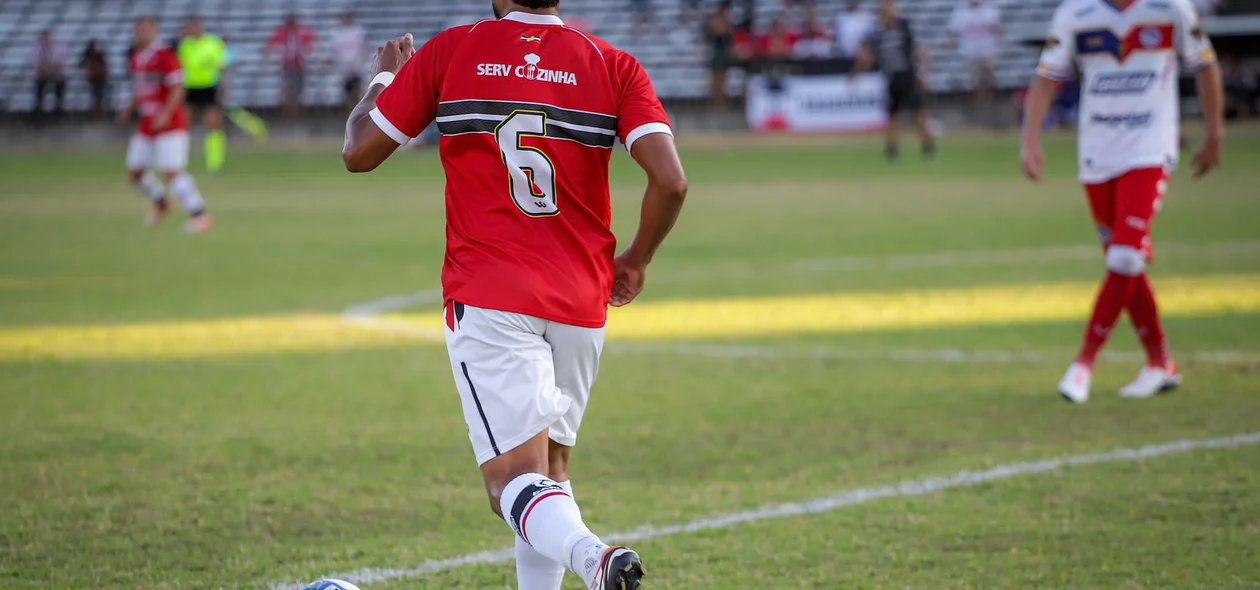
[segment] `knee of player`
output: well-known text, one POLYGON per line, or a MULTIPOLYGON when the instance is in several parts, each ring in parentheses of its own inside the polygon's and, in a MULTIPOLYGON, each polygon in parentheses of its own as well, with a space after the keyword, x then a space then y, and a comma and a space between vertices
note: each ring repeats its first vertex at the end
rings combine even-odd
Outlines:
POLYGON ((1138 276, 1145 272, 1146 261, 1141 252, 1131 246, 1113 245, 1107 248, 1105 259, 1108 270, 1124 276, 1138 276))
POLYGON ((144 170, 128 170, 128 177, 131 183, 139 183, 145 172, 144 170))

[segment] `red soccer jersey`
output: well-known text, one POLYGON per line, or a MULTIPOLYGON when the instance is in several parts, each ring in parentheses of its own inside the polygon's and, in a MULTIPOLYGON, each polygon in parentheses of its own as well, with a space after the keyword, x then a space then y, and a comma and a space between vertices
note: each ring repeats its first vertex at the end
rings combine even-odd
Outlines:
POLYGON ((165 128, 158 130, 153 129, 153 121, 161 113, 172 91, 183 87, 183 72, 176 53, 169 48, 155 44, 147 49, 135 52, 132 56, 130 65, 133 83, 133 91, 138 100, 138 109, 141 118, 138 133, 149 136, 172 131, 188 131, 189 125, 186 109, 182 104, 177 107, 165 128))
POLYGON ((443 275, 445 298, 473 306, 523 314, 581 327, 603 327, 613 281, 614 236, 612 232, 608 170, 612 150, 618 137, 628 148, 644 134, 672 133, 664 110, 643 68, 633 57, 564 24, 558 17, 512 12, 503 19, 450 29, 426 43, 399 73, 395 82, 379 96, 371 119, 392 138, 403 144, 436 120, 441 135, 440 152, 446 174, 447 246, 443 275))

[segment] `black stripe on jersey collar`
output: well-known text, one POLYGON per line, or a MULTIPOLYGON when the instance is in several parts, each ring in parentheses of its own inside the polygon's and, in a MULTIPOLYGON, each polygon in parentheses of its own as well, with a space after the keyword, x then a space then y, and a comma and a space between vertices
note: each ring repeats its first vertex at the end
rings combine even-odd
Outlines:
POLYGON ((467 100, 440 103, 437 110, 437 117, 464 115, 484 115, 504 117, 518 111, 543 112, 549 120, 601 129, 615 133, 617 129, 617 117, 600 114, 566 109, 549 105, 519 102, 467 100))

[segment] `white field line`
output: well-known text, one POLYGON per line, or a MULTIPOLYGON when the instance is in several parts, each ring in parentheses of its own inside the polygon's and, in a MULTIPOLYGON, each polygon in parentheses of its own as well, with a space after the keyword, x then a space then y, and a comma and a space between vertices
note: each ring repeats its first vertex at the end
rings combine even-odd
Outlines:
MULTIPOLYGON (((800 348, 747 345, 694 344, 655 342, 637 343, 610 343, 605 347, 607 352, 650 354, 667 354, 719 359, 800 359, 869 361, 888 361, 914 363, 975 364, 1013 364, 1017 363, 1038 364, 1067 362, 1071 357, 1070 351, 1059 354, 1035 351, 971 351, 956 349, 870 349, 800 348)), ((1192 363, 1222 365, 1260 363, 1260 353, 1244 351, 1204 351, 1177 356, 1192 363)), ((1137 352, 1102 352, 1103 360, 1121 362, 1142 362, 1146 356, 1137 352)))
POLYGON ((443 293, 440 288, 415 292, 410 294, 387 297, 348 307, 342 313, 342 317, 348 319, 371 317, 402 310, 443 302, 443 293))
MULTIPOLYGON (((663 526, 646 526, 636 529, 604 536, 604 540, 613 543, 629 543, 676 535, 723 529, 757 522, 825 513, 890 498, 932 495, 949 489, 971 487, 991 482, 1054 472, 1066 468, 1108 463, 1132 462, 1208 449, 1228 449, 1260 444, 1260 431, 1227 437, 1181 441, 1038 461, 1010 464, 980 471, 962 471, 954 475, 906 482, 896 485, 855 489, 803 502, 771 505, 754 510, 663 526)), ((407 568, 368 568, 328 576, 363 585, 424 576, 442 571, 475 565, 508 563, 514 559, 513 548, 475 553, 448 559, 429 561, 407 568)), ((292 590, 301 588, 302 583, 278 583, 270 586, 271 590, 292 590)))

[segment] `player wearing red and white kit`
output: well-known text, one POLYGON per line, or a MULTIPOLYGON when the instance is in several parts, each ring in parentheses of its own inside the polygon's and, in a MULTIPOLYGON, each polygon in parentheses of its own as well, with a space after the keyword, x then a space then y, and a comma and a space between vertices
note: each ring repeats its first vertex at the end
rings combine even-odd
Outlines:
POLYGON ((646 266, 676 220, 687 188, 667 117, 643 68, 632 56, 566 25, 559 17, 558 0, 494 0, 496 19, 444 31, 415 52, 408 34, 379 50, 372 85, 349 119, 343 157, 351 172, 369 172, 436 120, 441 135, 440 152, 446 175, 447 245, 443 276, 447 346, 471 441, 494 509, 515 531, 519 589, 559 590, 566 566, 594 590, 638 588, 643 571, 639 556, 628 548, 607 546, 584 524, 568 483, 567 465, 597 373, 608 305, 630 304, 643 287, 646 266), (620 256, 615 257, 608 173, 611 152, 619 138, 648 175, 639 232, 620 256))
POLYGON ((1058 7, 1036 77, 1026 102, 1022 162, 1025 175, 1039 182, 1044 163, 1039 137, 1058 84, 1079 70, 1082 81, 1078 146, 1080 174, 1104 248, 1107 271, 1080 352, 1058 386, 1062 397, 1080 404, 1088 400, 1095 360, 1123 311, 1127 310, 1149 359, 1136 380, 1119 391, 1125 397, 1145 398, 1179 386, 1182 377, 1171 359, 1146 268, 1152 257, 1151 225, 1160 207, 1179 153, 1179 68, 1195 70, 1205 117, 1206 138, 1194 161, 1194 177, 1202 177, 1219 164, 1224 133, 1222 76, 1210 42, 1203 32, 1191 0, 1066 0, 1058 7))
POLYGON ((148 218, 149 225, 154 226, 163 219, 168 211, 167 190, 158 174, 162 175, 169 184, 169 190, 189 214, 186 230, 190 233, 201 233, 211 228, 211 219, 205 210, 204 202, 194 179, 186 171, 189 148, 189 125, 184 103, 183 73, 177 55, 172 49, 161 44, 156 20, 152 17, 142 17, 135 23, 134 48, 130 65, 133 82, 133 100, 120 114, 120 120, 128 121, 133 111, 139 112, 140 122, 128 145, 126 163, 132 182, 142 194, 151 200, 153 207, 148 218))

